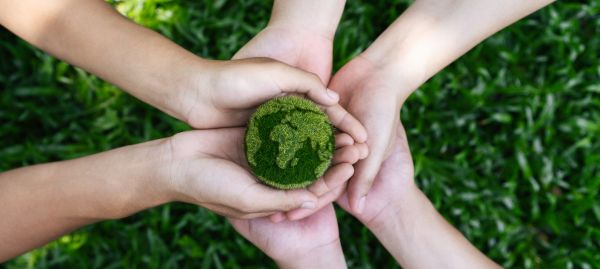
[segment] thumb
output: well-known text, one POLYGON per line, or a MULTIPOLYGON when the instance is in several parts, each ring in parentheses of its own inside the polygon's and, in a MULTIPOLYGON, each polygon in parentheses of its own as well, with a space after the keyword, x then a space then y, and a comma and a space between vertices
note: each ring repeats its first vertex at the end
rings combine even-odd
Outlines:
POLYGON ((386 145, 378 141, 371 149, 369 156, 366 159, 362 160, 355 164, 355 175, 350 179, 347 192, 347 199, 348 205, 354 214, 361 214, 365 206, 366 200, 366 196, 371 188, 385 157, 386 145))
POLYGON ((305 189, 293 190, 276 190, 261 184, 256 184, 256 190, 247 192, 253 194, 250 196, 246 196, 246 202, 243 202, 245 211, 254 212, 289 211, 298 208, 314 209, 317 205, 318 199, 314 194, 305 189))

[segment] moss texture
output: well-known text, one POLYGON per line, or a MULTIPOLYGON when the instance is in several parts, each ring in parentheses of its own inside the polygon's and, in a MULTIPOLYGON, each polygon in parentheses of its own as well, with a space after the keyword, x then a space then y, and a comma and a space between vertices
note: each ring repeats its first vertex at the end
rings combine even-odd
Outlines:
POLYGON ((260 106, 250 119, 245 138, 245 149, 247 160, 252 171, 261 181, 270 186, 281 189, 305 188, 325 173, 331 162, 334 149, 334 130, 326 115, 313 102, 303 98, 292 96, 274 98, 260 106))

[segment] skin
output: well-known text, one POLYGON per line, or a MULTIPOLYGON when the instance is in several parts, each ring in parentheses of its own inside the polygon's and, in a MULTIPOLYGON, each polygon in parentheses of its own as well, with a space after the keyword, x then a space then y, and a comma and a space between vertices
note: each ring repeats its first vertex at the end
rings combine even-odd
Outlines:
MULTIPOLYGON (((347 268, 339 239, 336 217, 331 202, 337 198, 346 188, 345 180, 327 181, 320 179, 307 189, 320 198, 316 206, 321 209, 298 221, 285 220, 286 216, 283 211, 272 215, 268 218, 261 218, 250 220, 242 220, 231 218, 230 221, 236 230, 275 261, 280 268, 347 268)), ((234 59, 241 59, 255 57, 269 57, 318 75, 323 83, 327 84, 331 75, 333 36, 341 15, 345 1, 293 0, 275 0, 271 18, 266 27, 235 54, 234 59), (302 14, 311 14, 310 18, 302 14)), ((345 134, 340 134, 336 139, 336 152, 332 163, 353 163, 367 156, 368 150, 364 143, 357 143, 345 134)), ((354 172, 353 166, 348 165, 340 168, 339 174, 348 174, 348 179, 354 172)))
POLYGON ((268 58, 260 58, 226 61, 217 61, 203 59, 184 49, 157 33, 131 22, 103 1, 91 0, 61 0, 40 2, 33 0, 14 1, 0 0, 0 24, 32 44, 55 56, 111 82, 138 98, 199 129, 243 126, 256 106, 276 96, 293 93, 306 96, 321 105, 336 127, 352 136, 358 142, 366 141, 366 132, 357 120, 338 104, 339 97, 334 91, 328 91, 317 75, 268 58))
MULTIPOLYGON (((240 92, 227 90, 253 84, 258 91, 267 85, 269 96, 298 91, 299 86, 310 88, 306 93, 317 102, 329 107, 326 111, 357 142, 367 141, 371 155, 356 166, 357 172, 340 204, 362 219, 405 268, 422 268, 455 265, 460 269, 474 264, 493 267, 493 263, 479 256, 462 236, 430 211, 432 207, 416 194, 408 195, 406 204, 414 204, 418 211, 400 210, 402 204, 393 203, 378 209, 369 209, 378 204, 377 194, 366 197, 381 163, 399 142, 395 140, 398 109, 409 94, 432 75, 490 35, 522 17, 542 7, 552 1, 438 1, 418 0, 363 53, 337 73, 330 86, 341 94, 342 103, 366 125, 369 138, 358 130, 354 121, 348 122, 347 113, 335 105, 338 96, 330 92, 331 98, 326 99, 327 90, 317 87, 315 76, 298 71, 288 65, 312 68, 323 83, 328 77, 324 67, 315 68, 322 61, 312 62, 307 55, 318 55, 327 49, 311 49, 257 43, 263 46, 264 57, 280 58, 289 65, 265 59, 224 62, 199 60, 150 31, 137 29, 101 2, 66 0, 45 3, 3 0, 0 4, 4 7, 0 13, 0 23, 34 44, 54 54, 119 85, 130 93, 197 128, 220 127, 240 124, 255 104, 242 105, 228 98, 239 97, 240 92), (291 78, 284 83, 272 80, 295 72, 303 79, 291 78), (212 110, 202 111, 197 104, 210 99, 212 110), (278 48, 285 56, 267 55, 268 47, 278 48), (105 40, 119 40, 123 49, 103 50, 116 44, 105 40), (81 39, 95 45, 80 49, 81 39), (61 16, 67 9, 79 16, 61 16), (218 117, 219 122, 211 122, 206 115, 218 117), (363 78, 352 83, 353 73, 363 78), (224 97, 212 101, 214 95, 222 93, 224 97), (437 257, 423 256, 424 252, 432 252, 437 257), (471 263, 460 264, 459 256, 471 263), (266 71, 274 71, 268 76, 259 76, 266 71), (374 117, 374 111, 380 111, 382 116, 374 117), (398 216, 403 215, 409 222, 403 222, 398 216), (39 23, 31 24, 33 15, 39 23), (419 218, 419 212, 430 212, 419 218), (378 93, 365 93, 371 88, 378 93), (444 260, 448 255, 457 259, 444 260), (365 105, 358 101, 364 96, 365 105), (260 83, 254 84, 256 75, 260 83), (120 29, 120 34, 110 29, 120 29), (431 227, 427 223, 438 224, 431 227)), ((21 169, 2 174, 3 189, 24 197, 24 190, 44 190, 48 180, 71 180, 71 184, 63 183, 58 196, 41 195, 20 205, 34 209, 43 205, 53 205, 50 210, 20 224, 26 225, 40 221, 58 220, 39 236, 48 238, 103 217, 117 217, 151 205, 123 206, 118 201, 132 201, 133 193, 113 196, 112 192, 124 189, 150 191, 152 184, 123 186, 125 179, 88 189, 94 184, 72 184, 83 175, 94 179, 92 165, 82 163, 80 174, 59 174, 72 169, 61 169, 51 164, 29 170, 21 169), (112 185, 117 186, 100 202, 89 201, 70 208, 62 198, 63 194, 76 196, 85 193, 99 193, 112 185), (7 173, 12 178, 22 178, 23 185, 6 184, 7 173), (62 211, 62 206, 78 214, 74 216, 62 211), (102 209, 120 209, 104 215, 102 209), (107 205, 105 201, 115 202, 107 205)), ((155 154, 142 154, 142 158, 120 153, 96 161, 117 166, 125 160, 150 160, 155 154)), ((176 185, 175 190, 189 189, 180 199, 200 203, 206 202, 194 196, 192 189, 176 185)), ((140 176, 129 169, 120 169, 121 175, 130 178, 151 178, 157 174, 140 176)), ((21 208, 12 204, 13 199, 3 202, 9 216, 21 208)), ((372 192, 388 174, 385 164, 372 192)), ((276 30, 274 34, 263 34, 271 39, 279 34, 286 40, 286 30, 276 30)), ((239 216, 252 217, 250 205, 246 204, 239 216)), ((284 24, 273 29, 291 29, 301 24, 284 24)), ((271 207, 257 214, 268 214, 284 209, 271 207)), ((5 232, 20 226, 11 219, 5 232)), ((218 204, 224 213, 232 207, 228 203, 218 204)), ((40 241, 21 239, 16 241, 39 245, 40 241)), ((282 221, 282 214, 272 215, 271 220, 282 221)), ((187 161, 197 156, 188 152, 187 161)), ((222 164, 218 160, 207 167, 222 164)), ((254 91, 240 93, 254 96, 254 91)), ((99 178, 107 177, 106 170, 102 173, 99 178)), ((220 156, 210 151, 209 156, 220 156)), ((326 193, 338 194, 335 190, 326 193)))
MULTIPOLYGON (((368 133, 368 157, 355 165, 356 172, 339 203, 372 230, 404 268, 468 268, 472 267, 493 268, 498 267, 473 247, 435 211, 425 196, 414 186, 412 162, 398 113, 407 97, 429 78, 483 40, 506 26, 552 2, 548 0, 540 1, 512 1, 474 0, 450 1, 417 0, 364 52, 344 66, 329 83, 329 87, 341 95, 341 104, 364 124, 368 133), (389 202, 395 197, 405 197, 399 201, 389 202), (385 166, 380 165, 387 159, 385 166), (428 235, 428 229, 434 232, 428 235), (416 221, 409 221, 416 216, 416 221)), ((319 28, 318 26, 338 24, 343 2, 334 10, 323 8, 330 11, 331 17, 317 23, 313 20, 302 20, 292 14, 295 10, 299 13, 321 9, 308 7, 287 10, 287 17, 292 18, 292 22, 282 22, 282 16, 276 16, 284 7, 284 1, 276 1, 270 24, 236 54, 235 58, 254 57, 270 57, 318 74, 323 81, 327 81, 331 64, 325 60, 331 58, 331 42, 324 42, 322 33, 326 33, 325 40, 332 40, 334 31, 330 27, 319 28), (308 33, 302 29, 311 29, 308 33)), ((284 214, 279 213, 270 217, 273 222, 300 219, 313 213, 337 198, 337 192, 326 191, 315 209, 297 209, 284 214)), ((249 240, 264 250, 260 236, 269 232, 262 231, 249 240)), ((282 243, 279 248, 294 250, 294 245, 282 243)), ((304 1, 306 5, 319 6, 312 1, 304 1)), ((265 225, 260 227, 265 230, 277 228, 265 225)), ((317 12, 313 18, 327 18, 317 12)), ((315 237, 306 237, 305 241, 316 241, 315 237)), ((335 257, 336 250, 329 257, 335 257)), ((311 268, 319 268, 317 263, 311 268)))
MULTIPOLYGON (((40 165, 13 170, 0 174, 2 215, 12 216, 0 223, 0 260, 7 259, 84 225, 105 219, 120 218, 152 206, 171 201, 182 201, 197 204, 223 215, 238 218, 255 218, 300 207, 313 208, 318 202, 318 197, 306 190, 281 192, 259 185, 248 171, 242 156, 241 129, 216 129, 211 131, 186 132, 166 139, 128 147, 76 160, 40 165), (10 234, 22 226, 30 227, 27 234, 10 234), (35 223, 46 223, 46 227, 36 227, 35 223), (27 215, 20 214, 25 207, 29 210, 27 215), (207 180, 215 177, 221 180, 207 180)), ((128 21, 103 1, 62 0, 43 2, 30 0, 18 1, 0 0, 0 24, 34 45, 56 56, 93 73, 119 86, 140 99, 197 128, 215 128, 243 126, 256 106, 272 98, 286 94, 305 95, 321 106, 335 126, 345 133, 338 136, 339 144, 347 146, 366 140, 366 132, 360 123, 338 104, 339 97, 335 92, 328 90, 316 75, 268 58, 256 58, 227 61, 213 61, 199 58, 158 34, 128 21)), ((339 185, 350 177, 353 170, 350 164, 357 160, 354 147, 345 147, 334 157, 341 161, 324 175, 319 184, 339 185)))
MULTIPOLYGON (((246 219, 267 216, 279 211, 285 211, 300 207, 314 208, 319 199, 309 191, 304 189, 289 191, 275 190, 259 183, 248 171, 242 145, 244 132, 243 128, 225 128, 184 132, 171 137, 125 147, 73 160, 31 166, 0 173, 0 213, 3 217, 0 224, 0 262, 42 245, 62 235, 85 225, 107 219, 119 219, 148 208, 174 201, 186 202, 202 206, 222 215, 238 219, 246 219), (25 228, 28 233, 14 233, 25 228)), ((322 181, 332 183, 345 180, 352 174, 341 174, 329 170, 322 181)), ((336 159, 343 160, 345 151, 336 151, 336 159)), ((351 168, 351 164, 345 163, 341 165, 351 168)))
MULTIPOLYGON (((368 196, 362 214, 352 214, 367 227, 393 256, 403 268, 501 268, 471 245, 466 238, 446 221, 435 209, 429 200, 416 186, 414 180, 414 169, 405 131, 400 123, 394 138, 394 147, 390 153, 390 157, 383 163, 376 180, 368 196)), ((338 204, 347 211, 351 212, 347 194, 338 199, 338 204)))
POLYGON ((368 137, 369 156, 355 165, 355 174, 349 183, 347 192, 352 211, 358 214, 365 208, 366 198, 382 163, 394 147, 395 133, 399 124, 398 111, 408 96, 429 78, 489 36, 520 19, 552 2, 551 0, 530 1, 510 0, 505 1, 489 0, 442 0, 417 0, 399 17, 373 42, 369 48, 347 64, 332 78, 329 87, 341 95, 341 104, 367 128, 368 137))

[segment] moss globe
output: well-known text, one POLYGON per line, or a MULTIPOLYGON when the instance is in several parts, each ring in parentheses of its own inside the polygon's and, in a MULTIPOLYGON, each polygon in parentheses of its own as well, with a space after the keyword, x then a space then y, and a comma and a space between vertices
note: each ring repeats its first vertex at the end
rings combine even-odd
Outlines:
POLYGON ((273 99, 261 105, 251 117, 247 128, 244 142, 246 157, 252 172, 264 183, 270 186, 281 189, 293 189, 306 187, 324 174, 331 162, 334 149, 334 130, 326 114, 321 111, 313 102, 303 98, 292 96, 286 96, 273 99))

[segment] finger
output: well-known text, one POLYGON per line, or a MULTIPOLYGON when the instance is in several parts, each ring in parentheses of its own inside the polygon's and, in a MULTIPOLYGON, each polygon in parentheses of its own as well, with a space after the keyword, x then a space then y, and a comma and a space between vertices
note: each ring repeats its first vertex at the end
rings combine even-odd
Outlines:
POLYGON ((354 144, 354 142, 353 138, 349 135, 345 133, 339 133, 335 135, 335 145, 336 149, 342 147, 352 145, 354 144))
POLYGON ((252 219, 256 218, 269 216, 273 214, 277 213, 277 211, 269 211, 253 213, 247 213, 238 209, 220 205, 214 204, 204 204, 203 206, 207 209, 215 213, 229 218, 242 219, 252 219))
POLYGON ((362 160, 368 157, 369 152, 368 145, 365 143, 358 143, 354 145, 357 148, 359 152, 359 160, 362 160))
POLYGON ((347 182, 354 173, 354 169, 352 165, 345 163, 341 163, 330 168, 321 179, 317 180, 315 183, 311 184, 308 188, 309 191, 318 197, 319 197, 347 182))
POLYGON ((286 64, 278 63, 280 65, 279 72, 272 77, 276 78, 276 82, 280 89, 281 93, 299 93, 304 94, 317 103, 326 106, 336 105, 339 100, 339 95, 334 91, 326 88, 326 87, 321 80, 316 74, 304 71, 286 64))
POLYGON ((309 216, 317 212, 322 208, 330 204, 343 194, 346 186, 344 183, 343 185, 339 186, 330 192, 320 198, 317 207, 313 209, 301 209, 303 208, 293 210, 285 214, 287 219, 293 221, 299 220, 309 216))
POLYGON ((281 212, 277 212, 269 217, 270 221, 274 223, 278 223, 286 219, 286 215, 285 214, 281 212))
POLYGON ((352 145, 353 146, 347 146, 337 149, 336 150, 332 159, 332 164, 336 164, 343 163, 353 164, 357 162, 361 156, 361 154, 360 150, 356 147, 352 145))
POLYGON ((271 188, 259 183, 256 183, 245 190, 240 199, 240 209, 245 212, 250 213, 273 211, 287 211, 298 208, 314 208, 318 200, 316 196, 306 189, 292 190, 278 190, 271 188))
POLYGON ((350 180, 348 188, 348 196, 351 208, 355 214, 361 214, 365 206, 367 193, 371 187, 376 176, 383 161, 385 152, 385 146, 381 146, 373 151, 366 159, 360 161, 355 164, 355 171, 354 175, 350 180))
POLYGON ((367 132, 363 125, 353 116, 347 111, 338 104, 323 108, 328 116, 333 125, 338 129, 345 133, 349 134, 356 142, 361 143, 366 142, 367 138, 367 132))

